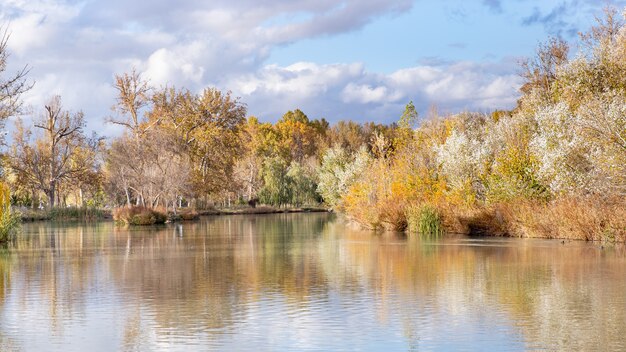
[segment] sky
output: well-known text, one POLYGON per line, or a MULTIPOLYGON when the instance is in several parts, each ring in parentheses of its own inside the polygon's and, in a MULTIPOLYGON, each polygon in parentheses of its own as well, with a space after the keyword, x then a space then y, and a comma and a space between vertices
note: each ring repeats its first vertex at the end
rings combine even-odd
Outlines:
POLYGON ((277 121, 286 111, 300 108, 311 118, 326 118, 330 123, 347 119, 388 123, 398 120, 407 102, 412 101, 422 116, 434 105, 440 113, 452 113, 469 110, 485 112, 513 107, 519 95, 519 61, 532 55, 538 44, 555 35, 575 44, 578 32, 588 30, 607 4, 623 9, 626 0, 231 0, 82 0, 0 0, 0 25, 10 28, 8 74, 26 65, 30 66, 29 78, 35 85, 23 98, 28 109, 24 119, 40 114, 45 103, 54 95, 60 95, 66 108, 73 111, 84 110, 88 128, 106 136, 119 133, 118 127, 104 122, 113 112, 110 107, 115 103, 114 76, 135 68, 155 87, 173 86, 199 93, 208 86, 231 92, 247 105, 248 113, 266 121, 277 121))

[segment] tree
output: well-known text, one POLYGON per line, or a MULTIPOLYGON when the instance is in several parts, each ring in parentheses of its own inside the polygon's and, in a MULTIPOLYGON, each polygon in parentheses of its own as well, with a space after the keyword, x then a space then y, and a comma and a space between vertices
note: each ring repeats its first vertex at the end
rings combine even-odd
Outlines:
POLYGON ((277 156, 275 157, 267 158, 263 165, 263 174, 264 186, 259 193, 259 198, 262 203, 280 206, 289 204, 292 197, 292 189, 291 180, 288 176, 288 165, 285 160, 277 156))
POLYGON ((148 106, 150 102, 150 93, 152 89, 149 85, 147 81, 143 79, 139 73, 133 68, 131 72, 120 75, 116 75, 114 86, 117 91, 117 102, 113 109, 125 117, 119 119, 111 118, 108 122, 123 126, 131 131, 137 143, 143 134, 153 126, 151 125, 142 125, 142 119, 140 115, 142 109, 148 106))
POLYGON ((60 97, 55 95, 45 107, 45 113, 34 123, 34 127, 39 129, 43 132, 32 143, 30 130, 24 128, 22 122, 18 121, 15 131, 11 157, 11 167, 16 173, 18 178, 29 184, 34 188, 44 192, 48 199, 48 206, 52 207, 57 204, 58 188, 61 182, 71 180, 78 177, 92 167, 93 157, 78 156, 81 148, 85 146, 85 138, 82 132, 84 124, 84 117, 82 112, 73 113, 63 110, 60 97))
POLYGON ((418 114, 414 105, 411 100, 405 107, 405 109, 398 123, 398 130, 397 135, 394 142, 395 146, 399 149, 404 147, 410 143, 413 138, 414 134, 414 129, 416 126, 418 118, 418 114))
POLYGON ((113 195, 116 202, 131 205, 133 201, 138 205, 150 207, 155 207, 161 204, 176 209, 178 199, 191 193, 191 168, 189 157, 177 139, 167 130, 157 128, 144 133, 145 138, 140 145, 136 144, 132 136, 126 135, 114 140, 107 156, 106 167, 106 176, 108 188, 113 195))
MULTIPOLYGON (((0 129, 3 128, 6 119, 18 113, 21 107, 20 95, 32 88, 32 84, 28 84, 25 78, 29 70, 28 66, 24 66, 21 70, 6 78, 0 77, 0 129)), ((8 63, 9 51, 8 53, 7 44, 10 36, 7 29, 0 27, 0 76, 6 71, 8 63)))
POLYGON ((550 38, 547 42, 539 45, 533 58, 528 59, 521 64, 522 70, 521 75, 524 80, 524 82, 520 89, 523 95, 517 105, 531 109, 539 104, 544 104, 555 100, 554 88, 553 86, 557 76, 557 69, 568 62, 569 45, 562 38, 550 38))
POLYGON ((194 189, 202 196, 224 188, 231 183, 234 164, 236 157, 242 154, 242 144, 239 138, 239 133, 244 124, 247 111, 246 106, 233 96, 231 92, 224 93, 216 89, 205 89, 201 95, 197 97, 194 112, 194 121, 198 126, 192 131, 193 139, 190 145, 191 161, 193 166, 192 175, 194 182, 194 189))
POLYGON ((241 157, 237 158, 234 169, 233 176, 240 189, 240 195, 244 196, 249 201, 255 198, 262 185, 261 172, 262 165, 261 140, 262 136, 260 130, 262 125, 255 116, 248 118, 244 128, 241 132, 240 137, 243 143, 244 151, 241 157))
POLYGON ((286 157, 288 162, 293 160, 302 163, 308 157, 315 155, 318 147, 319 135, 319 128, 321 124, 313 124, 301 110, 297 109, 294 111, 288 111, 274 126, 279 138, 277 142, 276 148, 280 155, 286 157))
POLYGON ((325 203, 333 207, 339 205, 343 197, 347 192, 349 188, 358 178, 361 173, 363 173, 369 164, 370 158, 364 145, 354 154, 350 154, 339 145, 327 150, 322 159, 318 174, 319 180, 317 187, 317 191, 322 197, 325 203))

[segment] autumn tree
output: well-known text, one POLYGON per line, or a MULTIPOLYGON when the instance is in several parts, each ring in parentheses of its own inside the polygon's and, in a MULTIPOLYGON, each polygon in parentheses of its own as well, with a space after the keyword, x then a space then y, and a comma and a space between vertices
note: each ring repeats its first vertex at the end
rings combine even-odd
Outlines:
POLYGON ((152 125, 143 123, 142 110, 150 104, 151 98, 151 88, 147 81, 143 79, 139 73, 133 68, 130 73, 125 73, 115 76, 114 88, 117 92, 116 104, 113 106, 113 110, 121 115, 119 118, 110 118, 109 122, 122 126, 129 130, 134 137, 136 142, 138 143, 143 134, 152 127, 152 125))
POLYGON ((238 98, 233 97, 231 92, 223 92, 214 88, 207 88, 199 95, 193 94, 186 90, 178 91, 172 87, 158 92, 153 96, 154 108, 149 114, 149 123, 154 123, 161 129, 169 130, 189 155, 192 168, 192 177, 197 195, 205 195, 219 190, 232 180, 232 174, 236 156, 240 155, 242 151, 242 144, 239 138, 239 133, 245 121, 246 107, 238 98))
POLYGON ((53 208, 57 203, 59 186, 62 182, 72 180, 82 175, 92 166, 93 160, 92 153, 81 154, 82 149, 87 147, 83 133, 84 121, 84 116, 82 112, 72 112, 63 110, 60 97, 56 96, 46 105, 44 114, 34 122, 34 127, 42 132, 34 137, 30 129, 24 127, 22 121, 18 121, 14 135, 11 156, 11 166, 18 178, 40 191, 44 192, 48 199, 48 206, 53 208))
POLYGON ((241 190, 240 194, 249 201, 255 198, 262 185, 261 172, 263 162, 261 149, 262 143, 262 138, 261 131, 262 125, 255 116, 248 118, 246 123, 240 134, 240 138, 243 143, 244 153, 243 151, 242 156, 236 159, 233 174, 234 178, 241 190))
POLYGON ((289 163, 293 160, 300 163, 304 161, 307 157, 315 155, 318 147, 319 135, 320 130, 318 126, 311 121, 300 109, 286 112, 281 119, 276 123, 274 127, 277 133, 278 139, 275 146, 276 154, 283 155, 289 163))

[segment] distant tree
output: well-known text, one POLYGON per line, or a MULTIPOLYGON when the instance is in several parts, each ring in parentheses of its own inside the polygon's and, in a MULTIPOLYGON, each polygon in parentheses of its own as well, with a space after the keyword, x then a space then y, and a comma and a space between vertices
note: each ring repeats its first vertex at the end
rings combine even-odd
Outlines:
POLYGON ((537 49, 534 57, 528 59, 521 63, 522 70, 521 75, 524 81, 520 89, 523 95, 518 104, 523 107, 531 108, 539 104, 543 104, 554 101, 555 97, 553 85, 557 77, 557 69, 568 62, 569 45, 562 38, 550 38, 547 42, 539 45, 537 49))
POLYGON ((317 191, 322 197, 325 203, 333 207, 339 205, 343 196, 346 194, 349 188, 365 170, 368 165, 370 157, 365 148, 364 144, 359 151, 351 154, 341 147, 337 146, 327 150, 322 159, 318 173, 319 182, 318 180, 317 191))
POLYGON ((367 144, 368 139, 369 139, 364 130, 362 125, 353 121, 340 121, 332 126, 327 133, 328 144, 330 147, 334 147, 338 146, 345 149, 349 153, 354 153, 362 146, 367 144))
POLYGON ((414 105, 411 100, 405 107, 405 109, 399 120, 398 125, 398 129, 394 143, 396 148, 402 148, 409 144, 413 138, 414 134, 414 128, 416 127, 418 119, 418 114, 414 105))
POLYGON ((277 156, 266 159, 263 166, 263 176, 264 186, 259 193, 259 198, 262 203, 280 206, 289 204, 292 198, 292 189, 291 180, 288 176, 288 165, 285 160, 277 156))
POLYGON ((125 127, 132 133, 137 143, 139 143, 141 136, 153 126, 142 124, 143 120, 141 115, 141 110, 150 104, 150 95, 152 90, 147 81, 143 79, 139 73, 133 68, 131 72, 115 76, 115 81, 114 86, 117 91, 117 104, 113 106, 113 110, 122 115, 120 118, 110 118, 109 122, 125 127))

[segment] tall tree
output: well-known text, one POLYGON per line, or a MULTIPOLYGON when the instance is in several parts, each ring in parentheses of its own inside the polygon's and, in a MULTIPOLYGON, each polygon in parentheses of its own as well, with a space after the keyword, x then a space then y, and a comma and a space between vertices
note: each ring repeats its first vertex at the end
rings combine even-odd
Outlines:
POLYGON ((123 116, 120 118, 112 118, 108 121, 112 123, 123 126, 129 130, 133 135, 137 143, 139 143, 141 136, 153 126, 142 124, 141 110, 149 105, 151 100, 150 94, 152 89, 149 85, 148 81, 144 80, 138 72, 133 68, 131 72, 115 76, 115 81, 114 86, 117 91, 117 104, 112 108, 123 116))
POLYGON ((84 124, 84 117, 82 112, 73 113, 63 110, 60 97, 56 95, 45 107, 45 113, 35 122, 34 127, 41 130, 42 134, 32 141, 30 129, 24 128, 22 122, 18 122, 15 133, 11 156, 11 165, 19 178, 26 180, 33 187, 45 193, 48 199, 48 206, 53 207, 57 202, 57 192, 60 183, 78 177, 91 168, 93 158, 78 154, 86 144, 82 131, 84 124))

